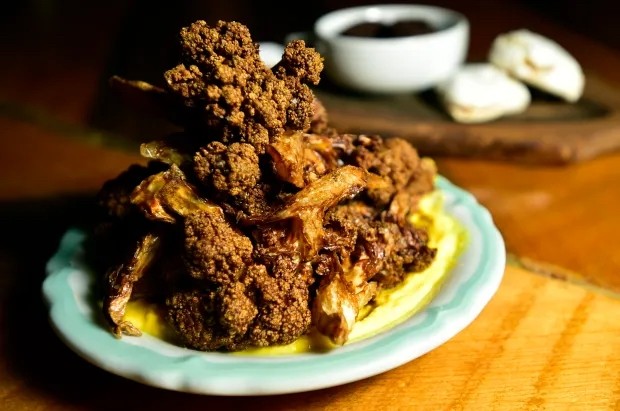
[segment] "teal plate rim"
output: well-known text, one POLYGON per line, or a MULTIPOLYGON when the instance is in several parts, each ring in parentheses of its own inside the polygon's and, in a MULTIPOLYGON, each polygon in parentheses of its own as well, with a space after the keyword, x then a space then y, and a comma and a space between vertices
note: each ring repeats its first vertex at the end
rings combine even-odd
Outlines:
POLYGON ((49 311, 50 324, 68 347, 89 362, 112 373, 145 384, 170 390, 211 395, 267 395, 309 391, 344 384, 377 375, 416 359, 448 341, 475 320, 499 288, 505 270, 506 256, 504 241, 489 212, 468 192, 455 185, 443 176, 437 176, 437 186, 444 196, 444 208, 464 226, 468 233, 468 241, 446 281, 437 295, 425 308, 404 322, 376 336, 324 353, 309 353, 268 357, 202 352, 175 346, 148 335, 117 339, 95 319, 95 309, 89 301, 94 276, 83 260, 83 244, 87 234, 79 228, 70 228, 63 236, 57 251, 48 262, 42 292, 49 311))

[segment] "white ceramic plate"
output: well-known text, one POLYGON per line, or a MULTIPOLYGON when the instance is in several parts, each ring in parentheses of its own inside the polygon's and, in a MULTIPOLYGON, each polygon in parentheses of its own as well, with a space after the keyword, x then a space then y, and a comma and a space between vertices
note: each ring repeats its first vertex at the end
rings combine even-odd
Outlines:
POLYGON ((57 252, 46 266, 48 274, 43 284, 43 293, 50 310, 51 324, 67 345, 85 359, 107 371, 145 384, 178 391, 219 395, 261 395, 300 392, 335 386, 369 377, 392 369, 423 355, 449 340, 474 320, 496 292, 503 276, 506 256, 504 242, 488 211, 479 204, 473 196, 440 176, 437 182, 438 188, 444 193, 446 211, 458 219, 468 231, 467 245, 440 291, 427 307, 401 324, 379 335, 327 352, 265 357, 202 352, 178 347, 150 336, 114 338, 97 320, 99 308, 92 303, 93 273, 84 263, 82 244, 86 237, 85 233, 76 229, 69 230, 64 236, 57 252))

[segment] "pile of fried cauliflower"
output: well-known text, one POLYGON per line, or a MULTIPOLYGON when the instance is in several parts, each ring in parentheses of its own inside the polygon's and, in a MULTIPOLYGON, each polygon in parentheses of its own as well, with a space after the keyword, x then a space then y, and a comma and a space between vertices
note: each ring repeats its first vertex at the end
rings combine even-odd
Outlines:
POLYGON ((398 285, 407 274, 425 269, 433 260, 437 251, 428 245, 428 233, 409 222, 421 197, 434 190, 435 166, 433 160, 421 157, 405 139, 340 133, 329 125, 326 110, 310 88, 318 84, 323 66, 322 56, 299 39, 288 44, 279 63, 270 69, 264 64, 246 26, 237 22, 218 21, 214 26, 198 20, 180 31, 179 64, 164 73, 163 87, 117 77, 111 79, 113 87, 160 108, 181 131, 141 145, 145 165, 135 164, 102 186, 97 198, 105 216, 95 230, 99 252, 107 264, 103 289, 103 313, 113 335, 141 335, 140 330, 123 317, 129 300, 141 298, 156 303, 180 344, 193 349, 231 351, 290 343, 313 330, 340 346, 346 342, 361 310, 371 305, 378 290, 398 285))

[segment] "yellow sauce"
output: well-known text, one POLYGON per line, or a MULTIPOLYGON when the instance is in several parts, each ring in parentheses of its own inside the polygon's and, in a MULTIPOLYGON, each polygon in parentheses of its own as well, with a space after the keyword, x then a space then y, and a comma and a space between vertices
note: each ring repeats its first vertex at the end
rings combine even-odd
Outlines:
MULTIPOLYGON (((416 226, 425 227, 429 233, 431 247, 437 248, 437 253, 433 262, 426 270, 416 273, 410 273, 401 284, 393 288, 379 292, 373 304, 362 311, 349 336, 347 344, 370 337, 388 329, 404 321, 427 305, 438 292, 456 260, 466 241, 466 231, 454 218, 446 213, 443 208, 443 198, 440 192, 435 192, 424 197, 420 202, 419 211, 410 218, 416 226)), ((173 334, 158 313, 156 306, 139 301, 129 301, 124 319, 131 321, 139 329, 146 333, 166 340, 173 334)), ((327 338, 313 331, 288 345, 248 349, 235 354, 268 355, 292 354, 297 353, 323 351, 335 347, 327 338)))

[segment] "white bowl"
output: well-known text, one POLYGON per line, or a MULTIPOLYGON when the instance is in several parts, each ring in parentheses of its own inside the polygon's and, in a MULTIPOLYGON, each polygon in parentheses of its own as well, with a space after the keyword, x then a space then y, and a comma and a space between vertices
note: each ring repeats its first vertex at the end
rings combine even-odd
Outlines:
POLYGON ((432 87, 450 77, 466 59, 469 42, 469 20, 463 15, 455 11, 439 7, 413 4, 379 4, 340 9, 328 13, 317 19, 313 27, 317 50, 323 55, 326 75, 336 84, 357 91, 369 93, 404 93, 421 91, 432 87), (367 22, 390 24, 400 21, 413 19, 426 21, 437 30, 430 33, 398 37, 382 38, 345 36, 340 33, 356 24, 367 22))

